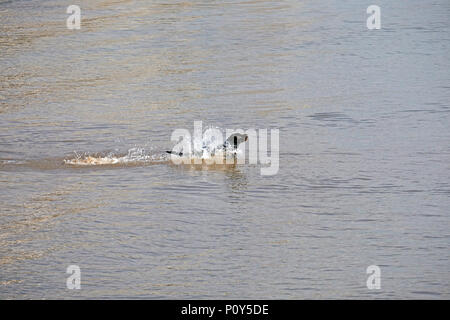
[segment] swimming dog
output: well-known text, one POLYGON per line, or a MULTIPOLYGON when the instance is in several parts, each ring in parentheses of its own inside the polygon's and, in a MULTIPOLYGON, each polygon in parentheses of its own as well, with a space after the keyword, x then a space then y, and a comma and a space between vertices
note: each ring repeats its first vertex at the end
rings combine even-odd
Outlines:
MULTIPOLYGON (((235 133, 231 135, 230 135, 226 141, 220 146, 212 149, 214 150, 209 150, 212 154, 210 155, 214 155, 217 152, 223 151, 225 157, 227 153, 231 152, 234 156, 235 157, 236 156, 236 152, 240 144, 247 141, 248 139, 248 135, 246 134, 235 133)), ((182 157, 183 156, 190 156, 188 155, 187 155, 182 152, 166 151, 166 153, 167 153, 182 157)), ((203 146, 203 149, 205 149, 205 146, 203 146)))

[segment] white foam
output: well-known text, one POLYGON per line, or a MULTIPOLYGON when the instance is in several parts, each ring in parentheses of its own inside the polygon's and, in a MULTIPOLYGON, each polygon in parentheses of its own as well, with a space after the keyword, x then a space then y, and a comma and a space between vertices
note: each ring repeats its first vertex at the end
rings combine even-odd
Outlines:
POLYGON ((116 156, 112 154, 105 156, 92 156, 90 155, 80 156, 76 154, 76 158, 72 159, 64 159, 64 164, 85 166, 104 165, 111 165, 133 163, 145 162, 154 161, 160 161, 165 160, 160 156, 158 157, 154 155, 153 156, 146 154, 144 148, 133 148, 128 150, 128 154, 124 156, 116 156))

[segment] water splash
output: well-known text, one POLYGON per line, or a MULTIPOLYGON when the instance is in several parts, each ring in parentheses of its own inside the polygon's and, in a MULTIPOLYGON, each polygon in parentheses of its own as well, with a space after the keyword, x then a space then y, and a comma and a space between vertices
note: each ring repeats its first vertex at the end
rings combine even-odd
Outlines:
POLYGON ((81 155, 75 152, 75 158, 69 159, 64 159, 64 164, 82 166, 105 165, 132 164, 144 163, 162 161, 167 161, 167 157, 163 154, 150 154, 143 148, 135 147, 128 150, 127 154, 123 155, 117 155, 114 153, 109 153, 105 155, 95 155, 85 154, 81 155))
MULTIPOLYGON (((213 158, 217 156, 221 156, 234 158, 242 153, 242 150, 238 149, 234 147, 230 140, 235 134, 232 135, 225 140, 217 139, 217 136, 213 134, 213 130, 219 131, 223 131, 220 127, 210 126, 206 128, 201 140, 193 140, 193 147, 192 155, 187 155, 191 158, 205 159, 209 159, 213 158)), ((247 137, 245 140, 239 141, 239 143, 247 141, 247 137)), ((243 137, 247 135, 242 135, 243 137)))

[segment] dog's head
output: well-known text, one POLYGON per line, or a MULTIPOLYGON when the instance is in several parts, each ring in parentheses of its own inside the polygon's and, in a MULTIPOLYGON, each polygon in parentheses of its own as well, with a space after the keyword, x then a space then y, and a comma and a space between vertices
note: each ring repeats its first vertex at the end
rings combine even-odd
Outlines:
POLYGON ((247 141, 248 139, 248 135, 246 134, 234 133, 228 137, 224 145, 226 147, 230 147, 234 149, 238 149, 236 148, 242 143, 247 141))

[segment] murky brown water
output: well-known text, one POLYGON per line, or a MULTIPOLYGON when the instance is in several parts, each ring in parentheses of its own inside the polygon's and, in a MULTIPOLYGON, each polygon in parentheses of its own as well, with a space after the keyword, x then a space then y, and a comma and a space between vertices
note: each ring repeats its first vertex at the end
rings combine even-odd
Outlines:
POLYGON ((366 29, 366 2, 346 1, 77 1, 82 11, 81 31, 66 29, 68 1, 0 1, 0 298, 368 298, 450 298, 450 196, 450 26, 448 1, 376 1, 382 11, 382 30, 366 29), (192 130, 194 121, 223 128, 280 128, 280 170, 275 176, 261 176, 259 165, 237 165, 218 169, 180 167, 169 164, 162 155, 173 146, 169 136, 177 127, 192 130), (136 149, 152 161, 83 167, 64 164, 78 155, 123 156, 136 149), (366 267, 377 264, 382 271, 381 290, 366 289, 366 267), (81 268, 81 290, 66 289, 66 268, 73 263, 81 268))

